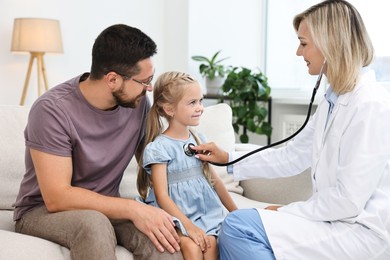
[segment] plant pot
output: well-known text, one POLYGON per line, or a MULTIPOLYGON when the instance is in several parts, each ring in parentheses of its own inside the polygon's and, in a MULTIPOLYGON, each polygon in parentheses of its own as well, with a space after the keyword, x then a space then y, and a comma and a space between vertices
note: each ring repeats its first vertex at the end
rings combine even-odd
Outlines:
POLYGON ((218 94, 222 94, 222 85, 224 84, 225 78, 223 77, 217 76, 212 79, 206 78, 206 90, 207 94, 212 94, 216 95, 218 94))

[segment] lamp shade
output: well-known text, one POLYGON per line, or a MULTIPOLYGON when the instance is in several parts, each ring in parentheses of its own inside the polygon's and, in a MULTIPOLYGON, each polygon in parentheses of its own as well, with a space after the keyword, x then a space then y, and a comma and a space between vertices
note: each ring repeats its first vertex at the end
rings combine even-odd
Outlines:
POLYGON ((49 19, 33 18, 15 18, 14 23, 13 34, 11 50, 16 52, 20 51, 37 52, 53 52, 62 53, 63 51, 61 32, 60 28, 60 24, 58 20, 49 19))

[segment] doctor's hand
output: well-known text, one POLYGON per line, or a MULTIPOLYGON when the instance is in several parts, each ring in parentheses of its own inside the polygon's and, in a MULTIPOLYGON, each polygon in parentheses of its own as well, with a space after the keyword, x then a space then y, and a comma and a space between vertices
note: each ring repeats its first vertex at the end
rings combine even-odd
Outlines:
POLYGON ((218 163, 227 163, 229 159, 229 153, 225 151, 218 147, 215 143, 211 142, 210 143, 200 144, 196 146, 193 146, 192 149, 197 151, 197 153, 195 157, 203 161, 213 162, 218 163))
POLYGON ((279 207, 280 208, 282 206, 271 205, 265 208, 267 210, 272 210, 277 211, 279 207))

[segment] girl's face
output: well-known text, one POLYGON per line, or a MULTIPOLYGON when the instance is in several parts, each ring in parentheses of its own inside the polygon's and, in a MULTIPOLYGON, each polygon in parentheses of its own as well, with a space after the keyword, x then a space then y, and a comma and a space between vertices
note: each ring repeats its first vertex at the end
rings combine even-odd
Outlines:
POLYGON ((296 54, 303 57, 308 67, 308 73, 311 75, 317 75, 319 74, 324 61, 324 57, 317 47, 315 45, 312 39, 312 37, 308 29, 306 21, 302 20, 300 24, 297 32, 300 43, 297 50, 296 54))
POLYGON ((202 115, 204 109, 203 104, 203 96, 201 86, 196 82, 187 86, 187 87, 182 98, 174 108, 174 113, 173 120, 180 124, 184 126, 196 126, 199 124, 201 115, 202 115))

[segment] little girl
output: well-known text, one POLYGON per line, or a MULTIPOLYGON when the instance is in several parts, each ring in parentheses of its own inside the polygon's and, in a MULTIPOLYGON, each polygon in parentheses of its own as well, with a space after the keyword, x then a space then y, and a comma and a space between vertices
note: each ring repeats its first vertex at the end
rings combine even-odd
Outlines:
POLYGON ((200 84, 193 78, 185 73, 175 72, 166 72, 159 77, 154 87, 154 100, 147 121, 145 148, 140 162, 137 184, 137 188, 144 202, 161 208, 177 219, 177 226, 180 239, 180 244, 184 259, 217 259, 218 254, 217 239, 221 224, 226 215, 226 211, 223 206, 230 212, 237 208, 220 178, 209 165, 200 161, 193 156, 185 154, 183 147, 191 143, 196 144, 207 141, 201 136, 197 136, 189 127, 198 125, 204 108, 202 103, 203 97, 200 84), (169 126, 164 131, 161 117, 166 118, 169 126))

